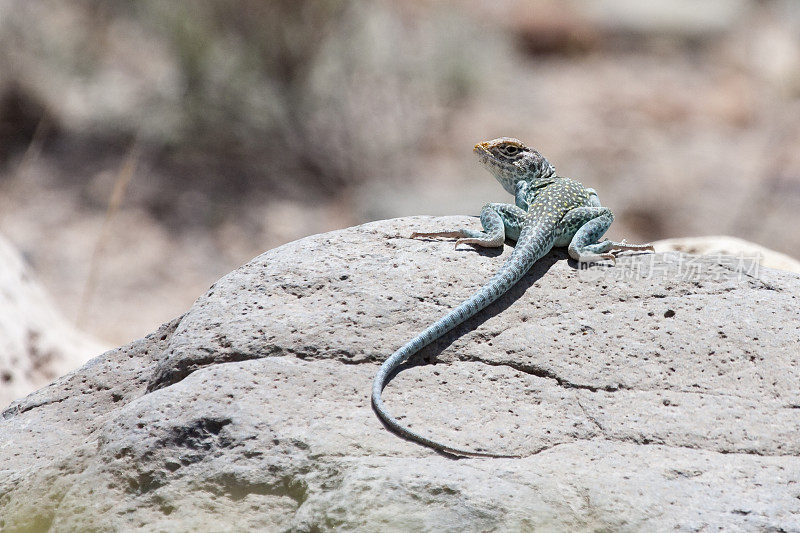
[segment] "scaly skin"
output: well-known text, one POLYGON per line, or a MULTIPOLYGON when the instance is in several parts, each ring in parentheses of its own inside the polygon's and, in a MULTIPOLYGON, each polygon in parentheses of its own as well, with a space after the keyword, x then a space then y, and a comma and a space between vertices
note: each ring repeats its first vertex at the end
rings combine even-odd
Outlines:
POLYGON ((481 213, 482 231, 463 229, 455 231, 432 233, 415 233, 410 237, 457 237, 456 246, 464 243, 487 247, 502 247, 506 238, 516 240, 516 245, 510 257, 487 283, 472 296, 401 347, 383 363, 374 380, 372 392, 373 407, 384 423, 398 435, 449 455, 479 457, 514 457, 518 456, 466 450, 440 443, 407 428, 385 411, 381 395, 391 373, 412 355, 483 309, 511 288, 535 263, 555 246, 568 246, 569 255, 581 263, 615 260, 614 252, 625 250, 654 250, 650 244, 630 245, 606 240, 598 242, 613 221, 613 215, 609 209, 601 206, 596 192, 573 180, 558 176, 553 166, 540 154, 516 139, 504 137, 476 144, 474 150, 481 162, 507 191, 515 196, 515 204, 486 204, 481 213))

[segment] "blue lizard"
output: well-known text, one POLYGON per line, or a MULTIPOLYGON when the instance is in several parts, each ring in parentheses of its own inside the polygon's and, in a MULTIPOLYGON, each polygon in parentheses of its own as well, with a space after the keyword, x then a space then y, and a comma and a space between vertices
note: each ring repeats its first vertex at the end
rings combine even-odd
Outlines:
POLYGON ((504 189, 515 197, 515 205, 496 203, 484 205, 480 217, 483 231, 464 229, 431 233, 413 233, 410 238, 425 237, 457 238, 456 245, 471 244, 486 247, 503 247, 506 238, 517 241, 510 257, 488 282, 473 295, 397 350, 383 363, 374 380, 372 392, 373 407, 386 426, 400 436, 449 455, 484 457, 512 457, 516 456, 466 450, 439 443, 404 426, 386 411, 381 395, 391 373, 411 356, 475 314, 497 299, 521 279, 534 263, 555 247, 567 246, 569 255, 581 264, 615 259, 614 252, 626 250, 654 250, 651 244, 631 245, 623 241, 619 243, 601 239, 613 221, 613 212, 601 205, 596 192, 576 181, 557 175, 554 167, 538 152, 514 138, 504 137, 475 144, 474 151, 480 161, 494 176, 504 189))

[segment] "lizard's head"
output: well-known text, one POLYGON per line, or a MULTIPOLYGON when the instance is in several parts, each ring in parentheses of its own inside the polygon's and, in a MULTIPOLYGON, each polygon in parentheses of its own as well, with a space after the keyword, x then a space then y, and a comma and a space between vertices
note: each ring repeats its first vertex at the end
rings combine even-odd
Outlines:
POLYGON ((548 178, 555 175, 555 168, 537 151, 528 147, 516 138, 502 137, 496 139, 475 144, 474 153, 478 155, 480 162, 491 172, 506 191, 513 195, 516 190, 516 183, 521 180, 531 181, 537 179, 548 178))

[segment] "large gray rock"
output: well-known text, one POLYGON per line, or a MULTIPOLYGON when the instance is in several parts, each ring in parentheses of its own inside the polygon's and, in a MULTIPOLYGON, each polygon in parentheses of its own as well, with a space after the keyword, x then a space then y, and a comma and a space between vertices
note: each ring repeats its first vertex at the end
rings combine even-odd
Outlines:
POLYGON ((755 261, 761 265, 775 269, 784 270, 800 274, 800 261, 787 255, 743 239, 727 236, 702 236, 698 237, 683 237, 659 240, 653 243, 656 252, 677 251, 695 255, 733 256, 738 259, 744 260, 751 264, 755 261))
POLYGON ((374 223, 304 239, 269 251, 220 280, 186 314, 142 340, 107 353, 7 409, 0 427, 0 526, 9 531, 66 530, 361 530, 370 531, 603 530, 626 531, 769 530, 800 531, 800 340, 797 275, 744 264, 672 254, 636 255, 580 271, 561 251, 548 254, 509 294, 420 354, 389 385, 384 394, 389 409, 412 427, 453 445, 525 455, 522 459, 452 459, 401 439, 384 429, 370 408, 369 390, 379 363, 408 338, 475 291, 500 265, 509 252, 454 250, 451 242, 406 239, 408 233, 477 224, 476 219, 415 217, 374 223))

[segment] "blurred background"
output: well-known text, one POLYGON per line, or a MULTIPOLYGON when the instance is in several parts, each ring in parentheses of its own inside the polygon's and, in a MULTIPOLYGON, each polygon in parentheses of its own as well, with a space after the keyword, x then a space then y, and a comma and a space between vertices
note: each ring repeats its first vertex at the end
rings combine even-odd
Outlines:
POLYGON ((418 214, 477 214, 485 201, 508 201, 504 192, 473 160, 474 142, 503 135, 519 137, 545 154, 560 172, 593 186, 618 218, 608 235, 635 241, 692 235, 731 234, 797 256, 800 219, 800 3, 795 0, 439 0, 255 0, 182 2, 155 0, 0 0, 0 233, 13 243, 65 318, 110 346, 127 343, 186 310, 216 279, 265 250, 304 236, 378 219, 418 214))

